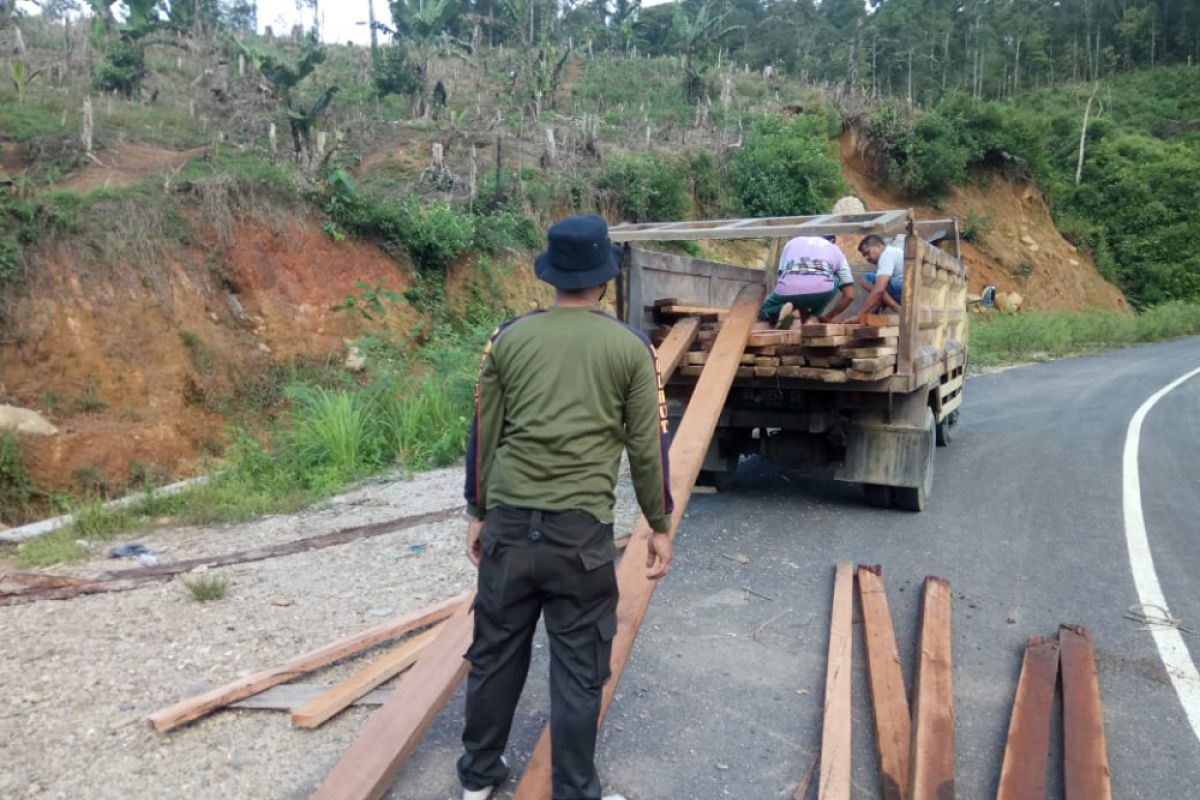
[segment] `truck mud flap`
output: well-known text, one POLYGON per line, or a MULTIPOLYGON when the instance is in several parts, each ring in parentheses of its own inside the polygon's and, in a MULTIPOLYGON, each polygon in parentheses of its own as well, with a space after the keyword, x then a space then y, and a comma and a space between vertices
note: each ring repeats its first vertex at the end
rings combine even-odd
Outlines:
POLYGON ((890 424, 877 420, 865 419, 853 423, 848 430, 844 462, 834 475, 838 480, 898 487, 928 487, 935 445, 930 427, 890 424))

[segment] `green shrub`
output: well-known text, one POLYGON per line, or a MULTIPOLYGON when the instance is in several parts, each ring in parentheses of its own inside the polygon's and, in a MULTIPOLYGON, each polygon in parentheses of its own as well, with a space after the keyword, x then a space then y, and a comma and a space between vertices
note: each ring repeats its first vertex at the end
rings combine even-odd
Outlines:
POLYGON ((437 202, 423 211, 414 203, 408 204, 402 232, 404 246, 421 268, 441 272, 457 257, 469 249, 475 237, 475 222, 470 214, 455 209, 445 203, 437 202))
POLYGON ((527 217, 506 209, 502 209, 491 214, 478 214, 474 216, 475 231, 473 244, 477 250, 487 253, 495 253, 506 247, 530 249, 538 247, 541 243, 541 237, 535 224, 527 217))
POLYGON ((676 164, 649 154, 617 156, 609 160, 599 182, 600 188, 609 191, 616 200, 621 218, 631 222, 672 221, 686 218, 688 208, 688 200, 682 171, 676 164))
POLYGON ((992 231, 994 220, 994 214, 981 214, 973 210, 966 213, 960 232, 961 238, 966 241, 973 242, 979 242, 986 238, 992 231))
POLYGON ((0 518, 16 521, 24 518, 33 495, 33 487, 16 434, 9 431, 0 431, 0 518))
POLYGON ((848 191, 841 175, 836 143, 830 138, 832 125, 828 117, 816 114, 800 114, 790 118, 764 116, 755 121, 742 146, 730 162, 730 173, 734 187, 746 212, 755 216, 781 216, 826 213, 837 198, 848 191))
POLYGON ((380 98, 391 95, 406 96, 412 95, 420 89, 420 82, 408 64, 406 49, 397 42, 381 49, 380 53, 373 60, 371 70, 372 82, 376 93, 380 98))

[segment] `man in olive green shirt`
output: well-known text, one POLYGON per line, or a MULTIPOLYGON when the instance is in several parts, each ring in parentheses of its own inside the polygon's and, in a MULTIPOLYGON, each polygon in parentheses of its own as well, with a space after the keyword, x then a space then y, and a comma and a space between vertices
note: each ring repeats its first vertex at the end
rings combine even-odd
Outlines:
POLYGON ((598 304, 618 270, 619 251, 610 244, 603 219, 579 215, 559 221, 548 233, 548 249, 534 262, 538 276, 557 288, 555 305, 506 322, 490 338, 481 369, 467 458, 468 556, 479 568, 463 739, 465 752, 457 764, 465 800, 485 800, 509 774, 503 757, 515 708, 528 673, 532 636, 543 612, 551 647, 551 739, 553 800, 602 800, 594 753, 603 684, 608 680, 617 602, 613 524, 614 489, 623 448, 628 453, 637 500, 652 529, 647 568, 652 579, 668 573, 673 553, 669 533, 673 508, 668 479, 665 402, 652 348, 645 335, 602 312, 598 304))

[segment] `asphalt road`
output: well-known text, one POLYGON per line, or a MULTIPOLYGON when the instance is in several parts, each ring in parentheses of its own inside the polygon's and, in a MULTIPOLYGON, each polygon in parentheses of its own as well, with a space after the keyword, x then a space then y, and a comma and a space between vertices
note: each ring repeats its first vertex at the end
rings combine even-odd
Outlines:
MULTIPOLYGON (((881 564, 907 680, 912 683, 921 582, 925 575, 945 576, 952 584, 958 798, 994 798, 1025 639, 1030 634, 1053 635, 1061 621, 1089 626, 1096 647, 1114 798, 1200 798, 1200 747, 1150 636, 1123 615, 1138 599, 1127 554, 1122 505, 1122 453, 1129 419, 1149 395, 1200 364, 1200 337, 1175 342, 1013 369, 969 380, 956 438, 949 448, 938 448, 934 497, 921 515, 866 506, 857 487, 751 460, 744 462, 730 491, 693 497, 678 541, 676 567, 657 592, 601 737, 597 760, 607 785, 637 800, 789 797, 819 749, 829 607, 836 560, 881 564)), ((1195 661, 1200 657, 1200 425, 1199 375, 1165 396, 1144 421, 1139 461, 1146 527, 1162 587, 1173 614, 1198 632, 1185 638, 1195 661)), ((451 797, 462 694, 458 695, 388 796, 412 800, 451 797)), ((861 636, 855 635, 853 797, 878 797, 878 777, 861 636)), ((544 648, 540 652, 514 727, 513 758, 524 760, 546 712, 544 648)), ((1061 763, 1061 720, 1055 720, 1051 764, 1061 763)), ((1061 766, 1051 766, 1050 797, 1062 796, 1061 766)))

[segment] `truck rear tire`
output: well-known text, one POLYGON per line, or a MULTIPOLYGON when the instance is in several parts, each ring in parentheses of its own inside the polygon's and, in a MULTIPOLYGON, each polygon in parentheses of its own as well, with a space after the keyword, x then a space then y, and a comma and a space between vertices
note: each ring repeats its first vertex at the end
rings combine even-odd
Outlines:
POLYGON ((954 429, 957 424, 959 412, 957 410, 950 413, 943 421, 938 423, 936 427, 936 444, 940 447, 945 447, 949 445, 953 439, 954 433, 954 429))

